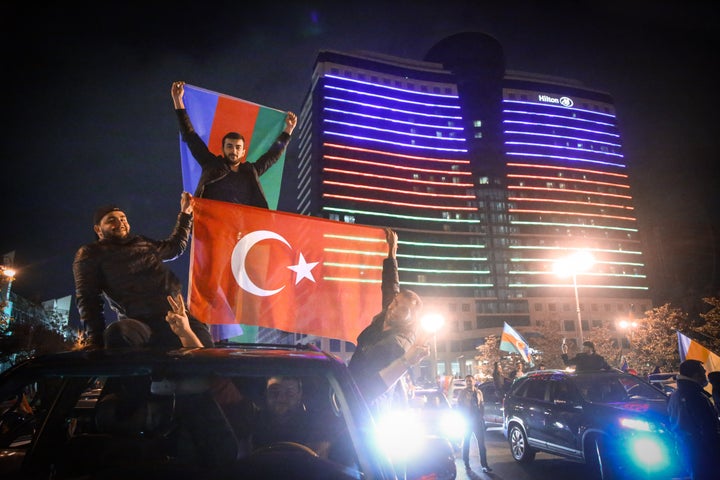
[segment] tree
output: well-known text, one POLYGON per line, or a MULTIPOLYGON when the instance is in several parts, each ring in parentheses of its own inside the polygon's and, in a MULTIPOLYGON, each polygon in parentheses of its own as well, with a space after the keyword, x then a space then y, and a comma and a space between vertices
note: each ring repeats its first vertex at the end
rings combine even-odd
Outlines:
POLYGON ((701 335, 697 339, 707 348, 713 352, 720 355, 720 298, 714 297, 707 297, 702 300, 707 304, 711 306, 711 310, 699 315, 703 320, 702 324, 693 330, 701 335))
POLYGON ((536 366, 541 362, 548 368, 565 368, 561 358, 561 347, 564 336, 562 334, 559 321, 555 320, 550 320, 541 322, 534 327, 532 332, 529 332, 525 337, 530 347, 534 350, 538 352, 533 356, 536 366))
POLYGON ((647 311, 644 318, 639 319, 631 340, 631 351, 627 354, 628 362, 632 365, 636 365, 639 372, 652 372, 657 366, 662 371, 678 371, 680 361, 677 340, 677 331, 686 332, 692 330, 688 315, 679 309, 673 307, 669 304, 665 304, 647 311))

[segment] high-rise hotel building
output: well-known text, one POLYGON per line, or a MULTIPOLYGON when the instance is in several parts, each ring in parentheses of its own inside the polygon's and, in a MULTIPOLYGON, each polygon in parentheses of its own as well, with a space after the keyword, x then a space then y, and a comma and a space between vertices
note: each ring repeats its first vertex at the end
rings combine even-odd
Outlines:
POLYGON ((581 317, 583 333, 607 320, 614 323, 651 307, 628 170, 611 96, 571 80, 505 70, 503 50, 496 40, 482 33, 452 35, 434 46, 421 61, 364 52, 319 51, 314 67, 311 86, 301 113, 299 131, 297 212, 358 224, 393 227, 399 234, 398 260, 402 287, 413 289, 423 297, 427 308, 443 315, 447 324, 437 337, 438 373, 476 373, 475 348, 489 334, 499 335, 505 322, 528 335, 537 321, 557 320, 569 339, 579 339, 578 321, 581 317), (558 262, 579 251, 591 253, 594 262, 589 270, 561 278, 554 269, 558 262))

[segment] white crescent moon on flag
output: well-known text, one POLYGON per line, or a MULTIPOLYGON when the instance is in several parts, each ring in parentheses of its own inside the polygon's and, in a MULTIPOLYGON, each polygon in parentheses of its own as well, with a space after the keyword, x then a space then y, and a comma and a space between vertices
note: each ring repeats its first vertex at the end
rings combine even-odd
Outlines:
POLYGON ((274 290, 266 290, 259 287, 248 277, 245 266, 246 258, 249 251, 255 244, 263 240, 278 240, 290 248, 292 248, 290 244, 280 235, 271 231, 260 230, 254 231, 242 237, 238 242, 233 250, 231 258, 231 266, 233 274, 239 286, 244 290, 252 294, 259 296, 270 296, 279 292, 285 288, 284 286, 274 290))

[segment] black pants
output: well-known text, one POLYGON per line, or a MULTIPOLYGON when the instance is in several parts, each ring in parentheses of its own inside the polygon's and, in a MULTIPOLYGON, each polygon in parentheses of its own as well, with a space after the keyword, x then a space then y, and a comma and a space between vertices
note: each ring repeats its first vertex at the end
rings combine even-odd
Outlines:
POLYGON ((487 458, 487 452, 485 442, 485 422, 481 415, 477 417, 471 418, 463 440, 462 449, 463 460, 466 467, 469 467, 469 458, 470 442, 473 435, 475 436, 477 443, 482 467, 488 467, 487 458))
MULTIPOLYGON (((107 348, 142 347, 146 346, 155 347, 182 348, 182 343, 163 319, 163 323, 154 329, 147 323, 139 320, 128 318, 122 318, 108 325, 103 333, 105 346, 107 348)), ((205 348, 214 346, 209 327, 205 324, 192 317, 188 317, 190 326, 205 348)))

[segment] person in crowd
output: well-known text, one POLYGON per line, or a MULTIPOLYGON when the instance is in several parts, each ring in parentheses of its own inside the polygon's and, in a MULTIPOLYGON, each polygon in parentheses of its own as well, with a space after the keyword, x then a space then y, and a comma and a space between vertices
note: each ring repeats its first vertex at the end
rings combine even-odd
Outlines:
POLYGON ((457 402, 458 407, 463 413, 467 420, 467 425, 462 445, 462 454, 465 467, 467 471, 471 470, 469 459, 470 444, 473 434, 476 439, 480 458, 482 471, 486 473, 492 471, 488 465, 485 441, 484 400, 482 392, 475 387, 475 378, 471 375, 465 375, 465 388, 459 392, 457 402))
MULTIPOLYGON (((76 253, 73 265, 77 305, 84 328, 86 348, 112 348, 132 346, 166 347, 175 348, 181 347, 182 343, 166 320, 168 309, 168 296, 175 298, 181 293, 182 287, 180 280, 164 263, 181 255, 186 249, 192 223, 192 196, 184 191, 181 197, 181 209, 172 233, 166 240, 156 240, 140 235, 131 234, 130 224, 122 209, 114 205, 102 206, 96 210, 93 221, 96 241, 81 247, 76 253), (118 319, 106 326, 104 311, 105 299, 117 314, 118 319)), ((190 316, 189 321, 192 330, 204 346, 212 346, 213 342, 207 325, 190 316)))
POLYGON ((720 420, 717 413, 704 389, 708 382, 705 369, 701 361, 687 359, 680 364, 677 380, 677 389, 671 394, 668 404, 668 412, 670 420, 670 428, 675 436, 677 449, 680 457, 685 463, 692 480, 705 480, 716 479, 719 465, 717 456, 720 451, 720 420))
POLYGON ((711 397, 713 401, 715 408, 720 416, 720 371, 712 371, 707 374, 708 380, 712 388, 711 397))
POLYGON ((240 133, 230 131, 222 138, 222 155, 213 154, 194 129, 184 104, 184 82, 177 81, 172 84, 171 93, 183 140, 202 169, 201 175, 194 196, 264 208, 268 209, 268 203, 260 182, 260 177, 277 162, 289 143, 291 135, 297 123, 297 116, 293 113, 288 111, 285 122, 285 127, 268 151, 254 162, 246 162, 246 141, 240 133))
POLYGON ((382 310, 358 336, 356 349, 348 364, 350 370, 362 393, 377 412, 393 406, 393 398, 397 398, 396 386, 402 390, 403 382, 399 382, 405 373, 429 354, 429 348, 423 335, 418 336, 419 324, 419 315, 422 308, 422 300, 414 291, 399 288, 397 257, 397 233, 386 227, 385 231, 388 247, 388 257, 383 261, 382 284, 382 310))
POLYGON ((572 359, 568 358, 568 349, 567 344, 563 341, 561 358, 566 366, 576 365, 575 366, 576 371, 602 370, 611 368, 602 356, 596 353, 594 344, 590 341, 584 341, 583 343, 582 352, 573 357, 572 359))
POLYGON ((502 369, 499 362, 495 361, 493 365, 492 377, 496 389, 500 394, 500 392, 504 393, 505 389, 505 378, 503 374, 502 369))

